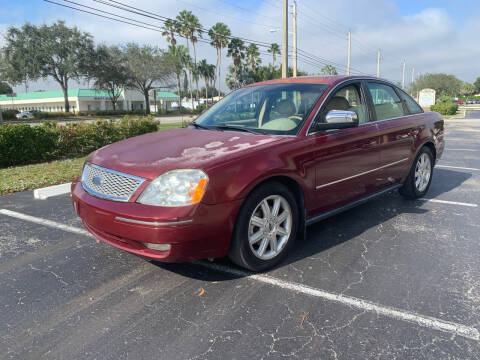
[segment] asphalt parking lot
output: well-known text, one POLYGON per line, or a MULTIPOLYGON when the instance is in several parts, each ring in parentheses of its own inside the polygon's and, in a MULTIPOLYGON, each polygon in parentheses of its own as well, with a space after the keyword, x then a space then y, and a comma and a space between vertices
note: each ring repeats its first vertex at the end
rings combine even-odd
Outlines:
POLYGON ((35 201, 31 191, 0 197, 0 358, 10 359, 368 359, 479 359, 480 352, 480 115, 477 119, 449 120, 447 124, 447 149, 436 171, 427 200, 407 201, 396 192, 309 227, 306 241, 297 244, 295 252, 280 267, 265 274, 252 275, 237 268, 224 259, 192 264, 163 264, 153 263, 115 249, 88 236, 74 213, 68 195, 35 201))

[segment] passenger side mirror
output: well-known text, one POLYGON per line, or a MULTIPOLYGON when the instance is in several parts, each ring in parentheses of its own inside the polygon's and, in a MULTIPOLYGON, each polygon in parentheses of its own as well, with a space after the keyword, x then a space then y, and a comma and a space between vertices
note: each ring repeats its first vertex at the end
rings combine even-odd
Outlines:
POLYGON ((358 126, 358 116, 356 112, 345 110, 331 110, 326 114, 324 123, 316 123, 316 130, 340 129, 349 128, 358 126))

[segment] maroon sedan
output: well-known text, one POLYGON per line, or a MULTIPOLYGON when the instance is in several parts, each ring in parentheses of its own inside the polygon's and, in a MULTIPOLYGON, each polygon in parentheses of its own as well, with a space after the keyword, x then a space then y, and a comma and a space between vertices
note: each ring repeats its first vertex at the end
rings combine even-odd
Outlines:
POLYGON ((102 148, 90 155, 85 164, 82 177, 72 185, 73 204, 85 227, 98 238, 114 246, 132 253, 157 260, 173 262, 227 256, 237 264, 254 271, 264 270, 280 262, 295 245, 295 240, 303 240, 306 226, 395 189, 411 199, 425 196, 431 182, 433 166, 442 154, 444 147, 444 125, 440 114, 424 111, 408 94, 389 82, 377 78, 335 76, 331 77, 309 77, 269 81, 250 85, 232 93, 212 107, 187 128, 168 130, 135 137, 102 148))

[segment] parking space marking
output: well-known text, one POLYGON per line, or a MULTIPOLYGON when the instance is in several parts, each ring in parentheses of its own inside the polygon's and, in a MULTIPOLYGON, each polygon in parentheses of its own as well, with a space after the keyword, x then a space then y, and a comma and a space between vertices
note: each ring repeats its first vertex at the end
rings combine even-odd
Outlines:
POLYGON ((378 304, 358 298, 329 292, 319 289, 296 283, 275 278, 265 275, 254 274, 222 265, 210 263, 202 261, 198 263, 207 268, 251 279, 285 289, 339 303, 366 311, 374 313, 399 320, 410 322, 428 328, 441 331, 475 340, 480 340, 480 333, 476 328, 427 316, 404 310, 378 304))
POLYGON ((435 165, 435 167, 442 168, 447 168, 463 170, 472 171, 480 171, 480 169, 476 168, 462 167, 453 166, 445 165, 435 165))
MULTIPOLYGON (((272 277, 266 275, 256 274, 222 265, 200 261, 196 263, 210 269, 253 280, 278 287, 287 290, 331 301, 355 308, 403 321, 414 323, 421 326, 478 341, 480 340, 480 333, 476 328, 427 316, 404 310, 378 304, 358 298, 329 292, 301 284, 283 280, 272 277)), ((42 225, 59 229, 64 231, 94 237, 84 229, 66 225, 57 222, 20 213, 5 209, 0 209, 0 214, 12 217, 42 225)))
POLYGON ((70 183, 66 183, 37 189, 34 190, 34 198, 37 199, 41 200, 45 200, 51 197, 62 195, 70 193, 71 183, 70 181, 70 183))
POLYGON ((476 152, 480 151, 480 150, 474 149, 460 149, 448 148, 444 150, 449 151, 461 151, 476 152))
POLYGON ((77 234, 93 237, 88 231, 83 229, 67 225, 53 221, 24 214, 13 211, 6 209, 0 209, 0 214, 27 221, 42 225, 77 234))
POLYGON ((472 207, 478 207, 478 205, 476 204, 471 203, 467 203, 451 201, 442 200, 436 199, 420 198, 419 200, 425 201, 428 202, 432 202, 446 204, 463 206, 472 207))

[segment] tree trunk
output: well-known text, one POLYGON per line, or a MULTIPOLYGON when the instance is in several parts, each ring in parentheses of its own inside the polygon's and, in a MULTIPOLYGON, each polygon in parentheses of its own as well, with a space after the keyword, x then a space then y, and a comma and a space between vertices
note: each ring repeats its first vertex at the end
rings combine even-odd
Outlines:
POLYGON ((150 114, 150 110, 149 95, 148 91, 144 91, 144 95, 146 107, 145 112, 146 114, 150 114))
POLYGON ((176 74, 177 81, 177 85, 179 100, 179 110, 181 113, 182 109, 182 103, 181 90, 181 86, 180 75, 178 74, 176 74))
POLYGON ((116 110, 116 101, 112 101, 112 105, 114 113, 116 110))
POLYGON ((219 54, 219 63, 218 74, 219 72, 218 81, 218 97, 220 97, 221 89, 220 81, 221 77, 221 49, 220 47, 219 54))
MULTIPOLYGON (((194 61, 195 71, 197 71, 196 54, 196 49, 195 44, 192 40, 192 44, 194 53, 194 61)), ((198 76, 195 81, 196 81, 196 99, 200 98, 199 97, 198 76)))
MULTIPOLYGON (((213 86, 215 87, 217 83, 217 75, 219 67, 219 59, 220 57, 219 50, 217 47, 217 59, 216 68, 214 72, 214 77, 213 86)), ((213 95, 212 93, 212 101, 213 99, 214 93, 213 95)))
POLYGON ((64 106, 65 112, 69 113, 70 109, 68 97, 68 83, 65 84, 61 84, 62 90, 64 97, 64 106))
POLYGON ((205 84, 205 94, 206 102, 208 105, 208 82, 206 78, 204 78, 205 84))

